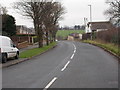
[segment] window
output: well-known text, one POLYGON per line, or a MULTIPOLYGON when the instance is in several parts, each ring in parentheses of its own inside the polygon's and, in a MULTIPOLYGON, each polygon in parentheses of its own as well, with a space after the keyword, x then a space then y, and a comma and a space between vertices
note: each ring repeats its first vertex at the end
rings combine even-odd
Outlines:
POLYGON ((14 45, 11 39, 10 44, 12 48, 14 45))

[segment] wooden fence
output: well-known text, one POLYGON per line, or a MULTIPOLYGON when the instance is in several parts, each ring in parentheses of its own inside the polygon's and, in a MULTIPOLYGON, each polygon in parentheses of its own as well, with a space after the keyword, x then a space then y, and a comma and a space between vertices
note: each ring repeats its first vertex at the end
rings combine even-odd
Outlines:
POLYGON ((15 43, 18 48, 23 48, 29 46, 27 45, 32 43, 32 36, 13 36, 11 37, 10 37, 14 43, 14 45, 15 43))

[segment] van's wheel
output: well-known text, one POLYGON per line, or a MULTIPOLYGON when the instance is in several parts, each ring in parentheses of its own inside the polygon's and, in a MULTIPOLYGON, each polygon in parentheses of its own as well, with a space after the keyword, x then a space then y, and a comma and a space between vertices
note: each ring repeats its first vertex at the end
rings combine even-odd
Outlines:
POLYGON ((2 63, 6 63, 7 61, 7 55, 6 54, 2 54, 2 63))
POLYGON ((19 57, 19 53, 16 53, 15 59, 18 59, 19 57))

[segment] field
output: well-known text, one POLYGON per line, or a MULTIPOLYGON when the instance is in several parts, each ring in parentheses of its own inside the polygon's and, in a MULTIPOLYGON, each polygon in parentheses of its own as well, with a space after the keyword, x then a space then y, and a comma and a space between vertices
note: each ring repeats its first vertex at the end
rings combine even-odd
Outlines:
POLYGON ((63 38, 67 37, 69 34, 74 33, 81 33, 82 34, 86 32, 83 30, 59 30, 57 33, 57 37, 59 37, 59 36, 63 38))

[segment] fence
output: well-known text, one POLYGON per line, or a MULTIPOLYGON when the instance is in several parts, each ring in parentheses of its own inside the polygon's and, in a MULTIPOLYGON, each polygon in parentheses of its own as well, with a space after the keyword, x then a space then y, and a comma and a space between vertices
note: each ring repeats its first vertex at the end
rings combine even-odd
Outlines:
POLYGON ((82 35, 82 39, 84 40, 91 39, 91 33, 86 33, 82 35))
POLYGON ((96 39, 97 39, 107 42, 116 44, 120 45, 120 35, 119 37, 120 33, 120 28, 113 28, 115 29, 110 29, 105 31, 101 31, 96 33, 96 39))
POLYGON ((92 37, 92 39, 96 39, 101 40, 105 42, 112 43, 119 45, 120 45, 120 27, 118 28, 112 28, 108 30, 96 32, 92 33, 93 34, 89 33, 83 34, 82 39, 84 40, 91 39, 91 35, 92 37))
POLYGON ((20 48, 27 47, 29 43, 30 45, 32 42, 32 36, 13 36, 11 37, 10 37, 14 43, 15 43, 18 48, 20 48))

